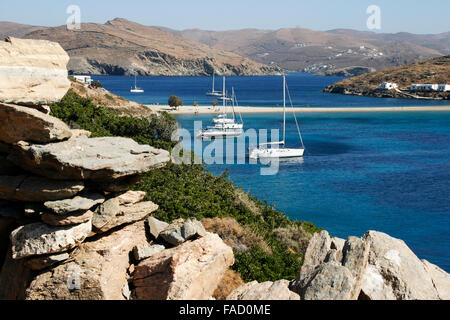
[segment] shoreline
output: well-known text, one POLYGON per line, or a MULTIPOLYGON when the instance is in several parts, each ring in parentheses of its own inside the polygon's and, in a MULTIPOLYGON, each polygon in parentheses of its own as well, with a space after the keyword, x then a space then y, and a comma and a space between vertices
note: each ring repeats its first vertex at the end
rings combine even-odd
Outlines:
MULTIPOLYGON (((333 108, 327 107, 323 108, 317 107, 319 108, 287 108, 287 113, 297 112, 298 113, 334 113, 357 112, 425 112, 450 111, 450 105, 448 106, 416 106, 394 107, 355 107, 333 108)), ((193 115, 197 114, 201 115, 212 114, 219 114, 223 113, 223 107, 219 106, 215 107, 199 106, 201 107, 187 106, 183 106, 176 110, 171 109, 169 106, 165 105, 155 106, 157 105, 147 105, 145 106, 156 112, 165 111, 172 115, 193 115)), ((283 112, 283 108, 279 107, 275 108, 273 107, 235 107, 235 112, 243 114, 274 114, 283 112)), ((232 107, 227 107, 226 109, 227 113, 232 111, 232 107)))

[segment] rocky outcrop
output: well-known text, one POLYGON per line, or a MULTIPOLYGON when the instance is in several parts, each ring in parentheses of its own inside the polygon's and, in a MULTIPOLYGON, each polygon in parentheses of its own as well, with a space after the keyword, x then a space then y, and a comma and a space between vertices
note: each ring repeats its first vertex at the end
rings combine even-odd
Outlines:
POLYGON ((15 259, 20 259, 31 256, 38 255, 44 255, 54 253, 63 252, 73 248, 82 243, 91 232, 92 226, 90 220, 89 222, 69 227, 52 227, 42 223, 35 223, 26 225, 18 228, 11 233, 12 253, 12 257, 15 259))
MULTIPOLYGON (((100 234, 108 231, 119 226, 131 223, 142 220, 158 209, 158 205, 157 205, 152 202, 141 202, 131 206, 119 206, 118 211, 114 213, 112 211, 108 218, 103 220, 107 222, 104 225, 98 228, 98 226, 94 229, 96 233, 100 234)), ((96 212, 96 218, 98 215, 96 212)))
POLYGON ((343 244, 341 239, 329 237, 328 232, 324 231, 313 236, 305 255, 304 263, 296 280, 291 283, 290 289, 298 293, 305 300, 430 300, 446 299, 450 286, 449 275, 442 270, 427 262, 420 261, 404 242, 379 232, 370 231, 361 238, 350 237, 343 244))
POLYGON ((162 167, 171 160, 169 152, 146 145, 139 145, 134 140, 116 137, 92 138, 81 137, 58 143, 53 143, 44 145, 20 144, 16 147, 16 151, 7 158, 24 169, 49 178, 59 180, 65 179, 84 180, 112 180, 145 172, 162 167))
POLYGON ((45 202, 44 206, 54 214, 62 216, 66 215, 70 213, 81 211, 85 211, 90 209, 96 205, 104 202, 105 198, 101 195, 97 193, 87 193, 80 196, 76 196, 75 198, 56 201, 45 202))
POLYGON ((233 291, 227 298, 227 300, 245 300, 243 301, 258 300, 268 301, 271 300, 300 300, 300 296, 297 294, 289 290, 289 281, 285 280, 275 282, 271 282, 259 283, 255 281, 247 284, 233 291))
POLYGON ((180 244, 195 237, 201 237, 207 234, 202 223, 196 220, 191 219, 187 220, 180 219, 180 220, 175 221, 170 225, 159 233, 159 236, 165 241, 170 244, 175 246, 180 244))
POLYGON ((369 231, 362 239, 370 244, 369 264, 364 274, 362 290, 363 297, 373 300, 433 300, 440 299, 432 279, 424 265, 402 240, 395 239, 383 233, 373 231, 369 231))
POLYGON ((26 299, 33 300, 125 300, 123 292, 128 290, 128 269, 130 265, 129 254, 136 245, 145 245, 147 242, 144 222, 140 221, 94 241, 82 243, 71 260, 40 274, 31 282, 26 291, 26 299))
POLYGON ((19 105, 36 106, 49 105, 60 100, 66 93, 70 87, 70 83, 68 79, 67 65, 69 61, 69 56, 58 43, 42 40, 25 40, 13 38, 7 38, 5 42, 0 42, 0 102, 19 105))
POLYGON ((427 272, 430 276, 436 289, 440 299, 445 300, 450 300, 450 275, 440 268, 436 266, 425 260, 422 260, 423 263, 427 272))
POLYGON ((68 181, 60 180, 58 181, 36 176, 23 174, 18 176, 0 176, 0 199, 16 201, 34 202, 49 201, 54 201, 74 196, 83 190, 85 186, 82 181, 68 181))
POLYGON ((143 261, 136 267, 133 279, 133 284, 135 287, 134 293, 137 299, 144 300, 206 300, 210 298, 214 292, 229 266, 234 263, 234 258, 232 249, 226 245, 217 235, 208 233, 203 237, 197 240, 187 242, 177 247, 163 251, 143 261))
POLYGON ((21 141, 27 141, 37 143, 46 143, 64 140, 69 138, 73 135, 70 129, 64 122, 56 118, 52 117, 37 110, 22 106, 0 103, 0 126, 2 129, 2 133, 0 136, 1 141, 12 144, 21 141))

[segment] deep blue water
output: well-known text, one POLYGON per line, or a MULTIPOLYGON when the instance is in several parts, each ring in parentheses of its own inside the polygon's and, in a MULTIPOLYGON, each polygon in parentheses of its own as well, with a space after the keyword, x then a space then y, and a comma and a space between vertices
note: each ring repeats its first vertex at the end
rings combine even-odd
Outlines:
MULTIPOLYGON (((187 105, 193 105, 194 101, 198 102, 200 106, 211 105, 213 98, 205 96, 206 92, 212 89, 212 78, 208 77, 137 77, 138 86, 144 89, 146 93, 130 94, 130 89, 134 84, 134 77, 106 76, 94 76, 94 80, 99 80, 106 88, 116 94, 144 104, 156 104, 167 105, 170 95, 177 95, 187 105)), ((310 74, 295 73, 287 75, 287 79, 294 106, 330 107, 404 106, 425 105, 446 105, 450 102, 394 99, 383 99, 367 97, 352 97, 323 93, 322 89, 344 78, 334 77, 315 76, 310 74)), ((263 106, 274 107, 281 104, 282 95, 282 77, 263 76, 261 77, 227 77, 227 91, 231 93, 231 87, 235 88, 236 95, 240 106, 252 106, 259 107, 263 106)), ((222 90, 222 78, 216 78, 216 90, 222 90)))
MULTIPOLYGON (((267 201, 293 218, 313 222, 338 237, 361 236, 368 230, 378 230, 404 240, 420 258, 426 259, 450 272, 450 112, 431 112, 427 113, 354 113, 298 114, 307 151, 302 162, 281 163, 278 175, 260 176, 261 165, 244 164, 240 165, 208 165, 209 170, 218 175, 228 168, 231 180, 259 198, 267 201)), ((389 100, 322 94, 319 89, 335 80, 331 78, 295 75, 288 78, 297 106, 308 103, 312 106, 349 106, 414 105, 416 101, 389 100)), ((236 86, 247 105, 270 105, 278 102, 280 91, 269 88, 255 90, 255 80, 277 84, 279 79, 266 79, 262 78, 236 78, 236 86), (267 101, 256 102, 263 94, 268 96, 267 101), (247 87, 254 89, 254 93, 245 93, 247 87)), ((195 86, 200 93, 201 82, 208 86, 207 78, 156 78, 148 80, 153 89, 164 87, 155 97, 161 97, 168 92, 176 94, 195 86)), ((276 129, 282 126, 282 115, 244 115, 245 127, 257 129, 276 129)), ((127 78, 109 77, 100 79, 107 89, 130 98, 129 94, 115 88, 128 82, 127 78)), ((194 121, 202 120, 208 126, 213 116, 178 116, 181 127, 193 131, 194 121)), ((288 120, 288 145, 294 147, 299 145, 295 123, 288 120)), ((152 90, 145 93, 151 95, 152 90)))

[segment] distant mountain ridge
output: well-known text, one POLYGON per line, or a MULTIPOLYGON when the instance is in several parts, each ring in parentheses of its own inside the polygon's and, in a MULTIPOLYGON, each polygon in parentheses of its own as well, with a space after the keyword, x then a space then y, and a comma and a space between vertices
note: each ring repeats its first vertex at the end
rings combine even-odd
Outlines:
POLYGON ((24 38, 31 39, 40 39, 58 42, 68 53, 71 58, 68 67, 70 72, 88 74, 129 75, 157 75, 172 76, 187 75, 192 76, 216 74, 237 75, 255 75, 278 74, 279 70, 251 60, 234 53, 212 48, 200 43, 188 40, 165 31, 160 28, 144 26, 124 19, 117 18, 104 24, 86 23, 82 24, 80 30, 69 31, 65 26, 38 29, 25 35, 24 38))
POLYGON ((294 29, 264 30, 248 29, 229 31, 205 31, 196 29, 179 31, 171 30, 171 32, 191 40, 198 41, 218 49, 225 49, 269 65, 276 65, 291 71, 303 71, 321 74, 332 74, 334 70, 339 71, 345 68, 364 67, 377 70, 381 70, 389 67, 407 64, 429 58, 445 55, 450 51, 450 33, 437 35, 427 36, 408 34, 379 34, 368 32, 340 29, 324 32, 298 28, 294 29))
POLYGON ((271 30, 248 29, 225 31, 210 31, 197 29, 175 30, 169 28, 144 26, 124 19, 117 18, 104 24, 87 23, 82 25, 82 31, 67 31, 64 26, 52 28, 28 26, 5 22, 0 22, 0 36, 12 35, 18 37, 45 39, 59 42, 68 51, 71 58, 69 69, 75 73, 143 75, 207 75, 215 71, 219 74, 256 75, 280 73, 278 68, 290 71, 297 71, 328 75, 356 75, 360 73, 413 63, 422 60, 450 54, 450 32, 432 35, 420 35, 408 33, 385 34, 347 29, 335 29, 324 32, 298 28, 271 30))

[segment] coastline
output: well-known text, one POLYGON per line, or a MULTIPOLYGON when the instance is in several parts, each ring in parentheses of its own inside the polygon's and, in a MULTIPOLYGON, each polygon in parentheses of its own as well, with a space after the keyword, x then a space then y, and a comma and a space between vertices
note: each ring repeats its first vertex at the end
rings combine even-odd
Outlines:
MULTIPOLYGON (((362 112, 425 112, 450 111, 450 105, 448 106, 422 106, 388 107, 362 107, 328 108, 287 108, 288 113, 296 112, 297 113, 329 113, 362 112)), ((198 107, 190 106, 183 106, 176 110, 171 109, 168 105, 147 105, 145 106, 156 112, 162 111, 166 111, 172 115, 182 115, 205 114, 219 114, 223 112, 223 108, 218 106, 214 108, 205 106, 198 107)), ((235 107, 235 111, 242 114, 255 114, 282 113, 284 108, 278 107, 277 108, 271 107, 235 107)), ((232 112, 232 107, 227 107, 226 112, 232 112)))

